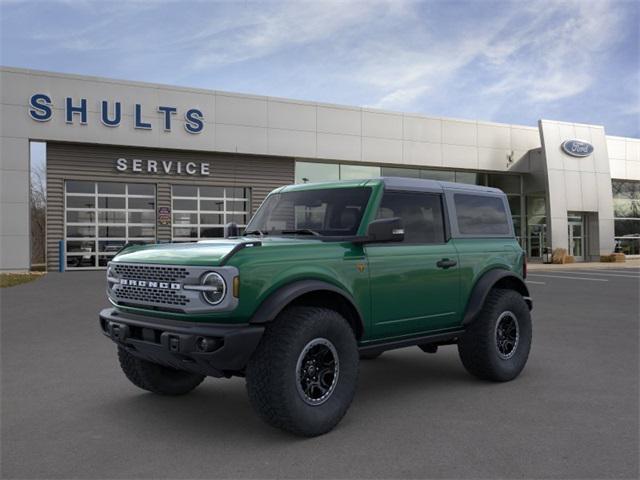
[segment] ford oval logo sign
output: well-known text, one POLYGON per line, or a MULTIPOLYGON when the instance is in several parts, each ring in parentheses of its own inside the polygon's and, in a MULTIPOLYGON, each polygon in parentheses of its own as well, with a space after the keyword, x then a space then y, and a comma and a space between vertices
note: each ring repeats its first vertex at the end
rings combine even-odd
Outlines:
POLYGON ((585 141, 577 140, 567 140, 562 143, 561 147, 563 151, 569 155, 576 157, 585 157, 590 155, 593 153, 594 149, 593 145, 585 141))

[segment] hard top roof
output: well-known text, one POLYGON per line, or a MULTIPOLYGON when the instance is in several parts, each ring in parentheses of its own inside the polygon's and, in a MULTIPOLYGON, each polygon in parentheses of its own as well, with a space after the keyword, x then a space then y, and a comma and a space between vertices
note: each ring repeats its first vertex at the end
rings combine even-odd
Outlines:
POLYGON ((384 184, 385 188, 396 190, 401 190, 441 192, 447 190, 466 191, 470 193, 481 193, 502 194, 503 192, 497 188, 468 184, 425 179, 421 179, 404 177, 376 177, 367 179, 341 180, 322 182, 287 185, 276 190, 273 192, 283 192, 334 188, 363 187, 384 184))

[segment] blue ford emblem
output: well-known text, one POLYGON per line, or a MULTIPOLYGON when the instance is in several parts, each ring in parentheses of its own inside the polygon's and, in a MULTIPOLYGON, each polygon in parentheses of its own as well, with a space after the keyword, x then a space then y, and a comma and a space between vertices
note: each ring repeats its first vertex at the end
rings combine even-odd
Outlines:
POLYGON ((594 147, 590 143, 583 141, 573 139, 575 140, 567 140, 562 143, 561 147, 563 151, 569 155, 576 157, 585 157, 590 155, 594 152, 594 147))

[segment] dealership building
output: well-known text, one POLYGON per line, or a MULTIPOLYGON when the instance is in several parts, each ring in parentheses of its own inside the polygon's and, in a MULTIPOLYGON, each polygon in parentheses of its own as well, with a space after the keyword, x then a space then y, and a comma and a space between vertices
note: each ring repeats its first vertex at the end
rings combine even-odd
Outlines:
POLYGON ((564 247, 580 261, 594 260, 617 249, 631 255, 640 255, 640 139, 607 136, 603 126, 540 120, 537 126, 510 125, 481 121, 443 118, 365 108, 3 67, 0 71, 1 100, 0 123, 0 271, 26 270, 41 262, 50 270, 101 269, 125 242, 183 242, 222 236, 226 222, 245 225, 269 191, 284 184, 388 176, 416 177, 492 186, 504 190, 508 196, 517 236, 531 259, 542 259, 545 252, 564 247), (35 146, 47 152, 44 163, 31 157, 35 146))

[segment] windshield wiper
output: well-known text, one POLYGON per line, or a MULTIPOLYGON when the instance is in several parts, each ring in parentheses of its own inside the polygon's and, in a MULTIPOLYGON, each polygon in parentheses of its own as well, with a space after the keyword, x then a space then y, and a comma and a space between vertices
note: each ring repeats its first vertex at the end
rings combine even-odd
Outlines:
POLYGON ((263 232, 263 231, 259 229, 254 229, 256 230, 246 231, 245 231, 244 235, 258 235, 263 236, 268 235, 268 232, 263 232))
POLYGON ((322 235, 318 232, 314 230, 306 228, 300 228, 302 229, 283 230, 282 229, 281 234, 303 234, 316 236, 320 236, 322 235))

